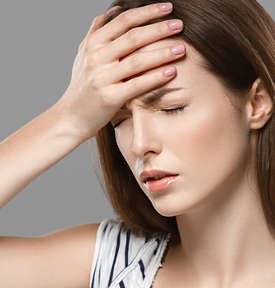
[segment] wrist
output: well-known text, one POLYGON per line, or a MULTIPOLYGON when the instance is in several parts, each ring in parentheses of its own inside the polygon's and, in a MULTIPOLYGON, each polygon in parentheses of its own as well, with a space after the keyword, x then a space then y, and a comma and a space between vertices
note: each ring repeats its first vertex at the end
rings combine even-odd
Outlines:
POLYGON ((71 139, 75 142, 80 145, 81 144, 86 140, 83 134, 77 126, 72 116, 64 102, 60 100, 53 105, 53 106, 46 112, 51 114, 50 116, 53 120, 55 123, 56 135, 62 137, 70 138, 71 139))

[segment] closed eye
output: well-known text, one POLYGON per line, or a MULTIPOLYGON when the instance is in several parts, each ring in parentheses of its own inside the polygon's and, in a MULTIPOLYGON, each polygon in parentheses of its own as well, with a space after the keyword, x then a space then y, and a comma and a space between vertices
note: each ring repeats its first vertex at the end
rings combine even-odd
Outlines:
POLYGON ((184 110, 185 106, 181 106, 171 109, 164 109, 160 111, 163 111, 169 114, 176 113, 180 111, 184 110))
MULTIPOLYGON (((177 113, 183 110, 185 110, 183 109, 187 106, 181 106, 171 109, 164 109, 160 110, 168 114, 172 114, 177 113)), ((119 123, 114 124, 113 128, 115 128, 119 126, 124 120, 124 119, 118 122, 119 123)))

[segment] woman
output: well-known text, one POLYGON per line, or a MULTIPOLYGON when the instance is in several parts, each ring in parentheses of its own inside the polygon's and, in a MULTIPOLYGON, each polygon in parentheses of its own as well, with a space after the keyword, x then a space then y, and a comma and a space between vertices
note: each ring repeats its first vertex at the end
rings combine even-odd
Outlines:
POLYGON ((118 0, 113 3, 112 17, 104 14, 96 18, 81 45, 73 67, 71 83, 65 93, 55 105, 0 144, 2 177, 0 201, 2 206, 33 179, 85 141, 95 136, 97 141, 101 165, 110 201, 119 217, 31 239, 0 237, 1 277, 4 286, 13 287, 19 283, 27 287, 88 287, 103 287, 273 287, 275 282, 275 196, 275 157, 274 80, 275 76, 274 21, 255 0, 230 1, 173 0, 173 10, 159 10, 166 5, 151 1, 118 0), (31 159, 34 149, 41 151, 24 176, 11 169, 18 159, 31 159), (171 19, 183 19, 184 27, 174 24, 168 29, 171 19), (25 144, 24 138, 32 134, 31 143, 25 144), (168 69, 168 77, 163 72, 172 65, 172 69, 168 69), (44 150, 51 151, 50 159, 44 150), (17 149, 21 143, 25 149, 17 149), (25 266, 23 275, 21 263, 25 266))

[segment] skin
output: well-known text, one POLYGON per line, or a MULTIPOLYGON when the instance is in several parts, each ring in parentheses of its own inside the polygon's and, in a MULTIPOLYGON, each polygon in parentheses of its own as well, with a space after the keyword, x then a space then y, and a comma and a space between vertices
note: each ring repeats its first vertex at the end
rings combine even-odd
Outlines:
MULTIPOLYGON (((181 244, 168 250, 164 269, 160 269, 153 287, 160 287, 197 287, 274 287, 273 271, 275 255, 274 242, 267 230, 257 197, 252 157, 249 149, 248 130, 261 128, 270 116, 271 102, 259 81, 255 82, 243 114, 237 114, 225 96, 226 92, 217 80, 197 66, 198 57, 186 43, 188 49, 186 61, 177 63, 178 74, 175 79, 163 78, 162 67, 149 77, 141 76, 137 80, 121 83, 121 79, 166 63, 175 58, 171 56, 169 49, 157 49, 169 42, 157 42, 139 51, 154 51, 141 56, 142 58, 127 58, 121 62, 119 56, 126 56, 129 51, 173 34, 165 23, 133 30, 121 38, 117 38, 129 28, 163 14, 153 6, 129 11, 113 22, 101 27, 105 14, 96 18, 80 47, 73 70, 71 84, 60 100, 44 113, 1 142, 1 167, 0 207, 4 206, 7 202, 43 172, 55 164, 106 124, 125 100, 140 95, 169 80, 167 87, 185 87, 185 89, 163 99, 163 107, 185 104, 186 108, 182 114, 169 115, 151 108, 140 106, 140 99, 128 102, 134 114, 116 130, 117 143, 142 189, 159 213, 165 216, 176 216, 181 238, 181 244), (165 169, 180 174, 180 179, 163 193, 151 194, 137 178, 142 170, 153 168, 165 169), (244 171, 248 171, 251 178, 249 186, 244 171), (113 37, 118 41, 111 41, 113 37)), ((94 246, 98 223, 67 229, 38 238, 0 237, 0 271, 1 287, 17 287, 19 278, 21 286, 32 288, 43 282, 48 287, 87 287, 94 246)))
MULTIPOLYGON (((155 107, 147 107, 140 101, 145 95, 128 101, 127 107, 132 111, 115 130, 117 144, 141 188, 149 199, 158 213, 166 217, 176 216, 177 223, 181 240, 179 245, 169 249, 164 262, 164 267, 158 270, 153 287, 182 287, 182 282, 187 287, 235 287, 273 287, 275 282, 275 242, 268 229, 259 201, 255 172, 255 130, 264 126, 272 114, 272 104, 271 99, 261 80, 257 79, 253 84, 242 107, 241 113, 234 108, 226 95, 232 93, 226 89, 216 77, 205 70, 199 65, 201 58, 200 54, 188 44, 182 40, 170 38, 155 42, 134 52, 138 53, 150 51, 175 44, 185 43, 186 57, 173 62, 177 69, 177 76, 163 87, 181 87, 185 89, 166 94, 155 107), (161 192, 151 193, 138 178, 142 170, 160 169, 180 174, 178 180, 161 192), (171 109, 186 104, 185 109, 175 114, 166 114, 160 109, 171 109)), ((113 122, 121 116, 119 111, 114 118, 113 122)))

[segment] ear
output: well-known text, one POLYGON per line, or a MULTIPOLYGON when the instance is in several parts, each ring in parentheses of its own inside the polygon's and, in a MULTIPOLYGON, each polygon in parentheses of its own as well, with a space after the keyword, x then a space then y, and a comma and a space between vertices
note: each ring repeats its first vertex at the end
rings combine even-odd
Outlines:
POLYGON ((248 123, 250 129, 259 129, 263 127, 268 121, 271 116, 274 113, 273 108, 274 110, 272 99, 265 86, 261 78, 257 78, 252 85, 250 90, 247 95, 246 108, 246 115, 248 123))

